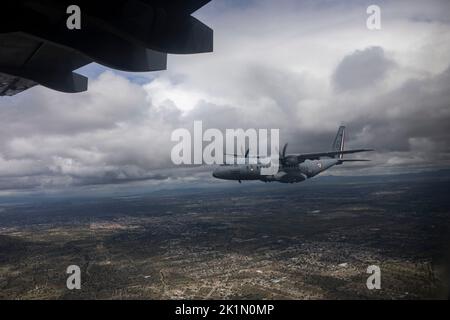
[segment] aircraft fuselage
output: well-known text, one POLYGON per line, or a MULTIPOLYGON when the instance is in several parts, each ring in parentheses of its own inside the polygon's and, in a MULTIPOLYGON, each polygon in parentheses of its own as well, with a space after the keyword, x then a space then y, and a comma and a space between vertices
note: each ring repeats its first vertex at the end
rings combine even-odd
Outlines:
POLYGON ((321 159, 317 160, 305 160, 304 162, 290 166, 281 166, 277 174, 273 175, 262 175, 261 172, 262 164, 252 164, 248 163, 244 164, 222 165, 213 171, 213 175, 215 178, 240 181, 245 180, 260 180, 266 182, 270 182, 275 181, 285 183, 291 183, 300 182, 313 177, 322 172, 340 163, 339 159, 321 159))

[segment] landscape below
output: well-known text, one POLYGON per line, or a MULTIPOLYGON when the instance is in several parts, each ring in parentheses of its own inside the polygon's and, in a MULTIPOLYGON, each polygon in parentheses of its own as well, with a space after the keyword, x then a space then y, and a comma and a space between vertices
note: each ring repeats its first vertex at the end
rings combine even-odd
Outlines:
POLYGON ((444 271, 447 265, 450 224, 449 172, 371 177, 325 177, 295 185, 279 186, 249 183, 234 187, 173 190, 122 196, 52 198, 24 197, 0 198, 0 299, 287 299, 410 299, 447 298, 448 290, 444 271), (81 290, 67 290, 66 285, 66 267, 77 264, 81 269, 81 290), (381 290, 367 290, 367 268, 370 264, 381 267, 381 290))

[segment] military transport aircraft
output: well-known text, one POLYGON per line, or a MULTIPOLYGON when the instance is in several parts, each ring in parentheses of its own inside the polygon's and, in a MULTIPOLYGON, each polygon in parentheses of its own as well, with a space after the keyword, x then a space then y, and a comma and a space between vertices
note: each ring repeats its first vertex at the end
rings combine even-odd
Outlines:
POLYGON ((249 159, 249 150, 245 151, 245 164, 225 164, 214 170, 213 175, 216 178, 228 180, 237 180, 240 184, 242 180, 260 180, 266 182, 270 182, 275 181, 283 183, 293 183, 300 182, 313 177, 326 170, 336 165, 340 165, 346 162, 371 161, 360 159, 343 159, 343 155, 362 152, 373 151, 373 149, 362 149, 344 150, 345 134, 345 126, 340 126, 332 146, 332 150, 327 152, 300 154, 286 154, 287 144, 284 145, 282 153, 279 154, 279 171, 274 175, 261 175, 261 169, 265 166, 258 158, 253 165, 249 159))

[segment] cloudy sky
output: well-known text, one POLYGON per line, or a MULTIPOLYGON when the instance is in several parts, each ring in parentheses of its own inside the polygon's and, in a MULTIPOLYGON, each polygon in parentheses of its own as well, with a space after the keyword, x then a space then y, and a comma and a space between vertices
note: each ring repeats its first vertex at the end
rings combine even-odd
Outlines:
POLYGON ((37 190, 86 185, 108 185, 136 181, 159 184, 211 179, 208 167, 190 171, 185 168, 171 169, 170 152, 174 144, 169 138, 173 130, 180 127, 191 128, 194 120, 203 120, 204 127, 224 128, 280 128, 281 142, 289 142, 289 152, 328 151, 338 126, 344 123, 348 128, 348 147, 375 147, 370 165, 351 165, 328 171, 333 174, 371 174, 447 167, 450 162, 450 3, 446 1, 311 1, 268 0, 248 1, 214 0, 194 15, 215 30, 214 53, 170 57, 167 71, 135 74, 119 72, 93 64, 79 70, 90 77, 89 91, 78 94, 63 94, 39 86, 15 96, 0 98, 0 190, 37 190), (366 26, 366 10, 369 4, 378 4, 381 9, 381 30, 368 30, 366 26))

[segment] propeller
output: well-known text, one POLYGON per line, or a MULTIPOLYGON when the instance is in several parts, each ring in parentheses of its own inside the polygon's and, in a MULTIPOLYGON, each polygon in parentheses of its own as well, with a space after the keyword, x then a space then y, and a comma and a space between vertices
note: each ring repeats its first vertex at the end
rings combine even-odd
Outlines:
POLYGON ((279 153, 279 162, 283 165, 285 164, 286 158, 286 152, 288 144, 287 142, 283 147, 282 152, 283 153, 279 153))
POLYGON ((283 158, 285 157, 288 144, 289 143, 286 143, 283 148, 283 154, 282 152, 283 158))
MULTIPOLYGON (((244 159, 245 158, 248 158, 249 152, 250 151, 249 148, 245 151, 245 154, 244 152, 244 148, 242 146, 241 148, 241 154, 244 154, 244 159)), ((239 156, 235 154, 236 157, 239 157, 240 155, 239 156)))
POLYGON ((280 153, 279 158, 280 164, 284 166, 294 166, 298 164, 299 162, 297 156, 293 155, 286 155, 286 151, 287 149, 288 143, 286 143, 283 148, 282 153, 280 153))
POLYGON ((245 149, 241 148, 241 154, 233 153, 235 154, 226 154, 224 155, 233 156, 235 158, 242 157, 243 154, 245 159, 249 157, 249 151, 250 151, 248 148, 244 154, 244 150, 245 149))
POLYGON ((245 149, 241 148, 241 154, 234 153, 232 154, 223 154, 226 156, 233 156, 235 158, 240 158, 244 157, 246 159, 250 158, 254 158, 258 159, 262 158, 262 157, 258 155, 252 156, 249 155, 250 149, 248 148, 244 154, 244 150, 245 149))

